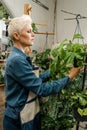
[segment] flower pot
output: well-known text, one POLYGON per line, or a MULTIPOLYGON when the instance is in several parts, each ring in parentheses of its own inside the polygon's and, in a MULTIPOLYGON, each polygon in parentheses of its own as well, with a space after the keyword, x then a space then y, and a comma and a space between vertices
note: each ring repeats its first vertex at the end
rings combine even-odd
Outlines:
POLYGON ((82 121, 80 122, 87 121, 87 116, 82 116, 78 113, 77 108, 74 108, 73 112, 74 116, 74 118, 78 121, 82 121))

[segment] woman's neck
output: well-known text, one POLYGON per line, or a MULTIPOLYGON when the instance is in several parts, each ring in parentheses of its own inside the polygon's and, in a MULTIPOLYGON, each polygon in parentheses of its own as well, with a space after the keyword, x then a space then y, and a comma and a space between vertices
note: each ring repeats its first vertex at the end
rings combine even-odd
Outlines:
POLYGON ((21 51, 25 53, 25 51, 26 47, 22 46, 22 45, 16 42, 14 42, 14 47, 15 47, 21 50, 21 51))

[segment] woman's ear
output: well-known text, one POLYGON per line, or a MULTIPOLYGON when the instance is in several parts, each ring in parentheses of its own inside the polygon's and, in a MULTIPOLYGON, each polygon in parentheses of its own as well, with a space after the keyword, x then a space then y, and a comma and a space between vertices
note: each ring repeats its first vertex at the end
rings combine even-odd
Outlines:
POLYGON ((13 35, 14 39, 19 40, 19 34, 16 32, 15 31, 13 35))

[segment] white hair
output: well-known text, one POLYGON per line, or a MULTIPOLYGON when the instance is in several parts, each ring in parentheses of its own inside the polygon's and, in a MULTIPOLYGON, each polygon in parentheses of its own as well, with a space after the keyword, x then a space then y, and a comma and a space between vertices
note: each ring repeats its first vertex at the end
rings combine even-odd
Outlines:
POLYGON ((20 33, 23 28, 25 25, 26 24, 31 24, 32 22, 32 20, 30 16, 28 15, 23 15, 20 17, 13 18, 9 24, 8 29, 8 33, 11 38, 13 38, 14 31, 15 32, 16 32, 20 33))

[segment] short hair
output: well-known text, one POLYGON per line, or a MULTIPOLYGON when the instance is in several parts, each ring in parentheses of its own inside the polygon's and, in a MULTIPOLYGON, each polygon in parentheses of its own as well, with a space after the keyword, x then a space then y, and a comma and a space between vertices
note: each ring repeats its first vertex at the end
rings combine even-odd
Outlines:
POLYGON ((32 22, 32 20, 30 16, 28 15, 22 15, 21 17, 17 17, 12 19, 8 26, 8 33, 11 38, 13 38, 14 31, 15 32, 16 32, 20 33, 23 28, 25 25, 26 24, 31 24, 32 22))

